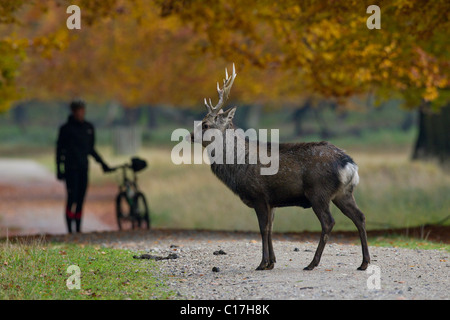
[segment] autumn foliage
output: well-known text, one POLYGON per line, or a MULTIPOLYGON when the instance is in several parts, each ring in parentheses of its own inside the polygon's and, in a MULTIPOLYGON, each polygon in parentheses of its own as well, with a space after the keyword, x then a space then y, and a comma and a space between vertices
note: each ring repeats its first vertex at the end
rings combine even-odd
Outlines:
POLYGON ((309 97, 336 99, 344 106, 349 97, 371 93, 381 98, 403 97, 407 106, 415 107, 425 100, 439 106, 448 101, 449 73, 449 55, 450 3, 444 0, 426 1, 395 0, 376 2, 381 9, 381 30, 371 30, 366 27, 368 2, 356 0, 336 1, 313 0, 301 1, 195 0, 73 1, 57 0, 33 1, 14 1, 0 1, 0 109, 7 109, 13 101, 20 99, 65 99, 69 97, 80 96, 101 102, 115 100, 128 107, 144 104, 170 104, 176 106, 198 108, 204 97, 215 96, 215 81, 221 79, 224 67, 236 63, 238 75, 237 82, 231 98, 242 103, 262 104, 278 107, 284 104, 298 104, 303 99, 309 97), (68 16, 66 9, 69 4, 78 4, 82 12, 82 30, 67 30, 65 22, 68 16))

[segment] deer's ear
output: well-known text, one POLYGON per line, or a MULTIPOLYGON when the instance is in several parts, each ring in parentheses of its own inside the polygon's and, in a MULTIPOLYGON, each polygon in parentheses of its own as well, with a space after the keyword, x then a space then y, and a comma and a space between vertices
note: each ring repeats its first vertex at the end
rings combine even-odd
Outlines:
POLYGON ((234 117, 236 111, 236 107, 232 108, 231 108, 223 113, 223 117, 227 118, 226 119, 227 124, 228 123, 232 121, 234 117))

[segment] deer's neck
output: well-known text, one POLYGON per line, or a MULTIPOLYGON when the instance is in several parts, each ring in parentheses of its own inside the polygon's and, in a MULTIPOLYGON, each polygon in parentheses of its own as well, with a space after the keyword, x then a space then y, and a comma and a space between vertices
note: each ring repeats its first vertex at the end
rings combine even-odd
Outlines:
POLYGON ((246 173, 250 169, 251 165, 248 161, 249 155, 249 144, 254 142, 250 142, 240 135, 235 135, 234 144, 228 136, 228 138, 224 135, 220 146, 220 143, 213 145, 214 151, 211 153, 209 152, 211 163, 211 171, 234 192, 238 194, 239 186, 246 181, 245 180, 246 173))

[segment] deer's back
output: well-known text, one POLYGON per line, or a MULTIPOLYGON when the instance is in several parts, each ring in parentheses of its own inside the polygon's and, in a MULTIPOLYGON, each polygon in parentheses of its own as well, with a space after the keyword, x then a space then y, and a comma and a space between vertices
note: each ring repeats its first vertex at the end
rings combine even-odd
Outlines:
POLYGON ((278 172, 273 175, 260 175, 260 164, 232 165, 213 165, 212 170, 216 175, 221 180, 249 206, 254 207, 254 202, 265 201, 274 207, 299 206, 306 208, 312 207, 307 195, 319 192, 325 197, 330 197, 337 192, 343 185, 341 173, 348 163, 354 164, 353 160, 342 150, 327 142, 314 142, 310 143, 285 143, 279 145, 279 165, 278 172))

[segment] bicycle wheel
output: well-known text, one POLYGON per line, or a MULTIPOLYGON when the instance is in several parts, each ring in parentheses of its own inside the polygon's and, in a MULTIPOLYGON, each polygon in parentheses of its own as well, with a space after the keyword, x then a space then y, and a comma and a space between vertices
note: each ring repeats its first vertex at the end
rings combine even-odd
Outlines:
POLYGON ((132 218, 132 207, 129 202, 127 196, 125 192, 121 192, 117 195, 116 200, 116 212, 117 222, 119 230, 134 229, 134 222, 132 218))
POLYGON ((136 193, 133 199, 133 204, 134 202, 133 209, 133 214, 138 226, 139 227, 143 227, 147 229, 150 229, 151 225, 149 208, 148 207, 146 199, 143 193, 139 192, 137 193, 136 193))

